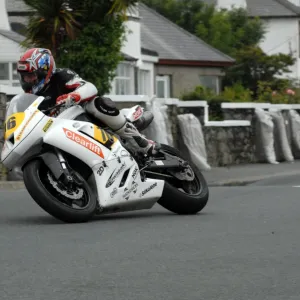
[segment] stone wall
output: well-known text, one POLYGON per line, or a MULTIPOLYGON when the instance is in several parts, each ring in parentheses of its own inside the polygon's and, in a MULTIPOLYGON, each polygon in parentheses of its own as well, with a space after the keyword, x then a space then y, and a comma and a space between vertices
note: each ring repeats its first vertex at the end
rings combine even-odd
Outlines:
MULTIPOLYGON (((186 148, 182 143, 182 139, 179 126, 177 119, 177 114, 186 114, 191 113, 195 115, 200 121, 205 140, 208 164, 213 167, 233 165, 247 163, 252 163, 256 162, 255 152, 254 127, 252 126, 206 126, 204 124, 204 107, 178 107, 175 105, 168 105, 168 113, 169 119, 172 124, 172 131, 174 142, 174 146, 187 155, 188 152, 186 148)), ((254 113, 254 109, 250 109, 242 112, 237 109, 238 116, 235 117, 235 120, 252 120, 254 113), (248 118, 245 118, 244 113, 248 114, 248 118)), ((228 114, 229 119, 231 119, 228 114)))
POLYGON ((256 162, 255 154, 254 131, 253 126, 230 126, 226 127, 210 126, 204 126, 203 130, 206 146, 207 160, 211 167, 222 166, 252 163, 256 162))
MULTIPOLYGON (((5 118, 6 107, 6 103, 7 99, 5 94, 1 93, 0 94, 0 153, 1 153, 3 145, 4 139, 4 130, 3 130, 5 118)), ((2 164, 0 162, 0 180, 5 180, 6 178, 6 174, 5 169, 4 169, 2 164)))
POLYGON ((245 120, 252 121, 252 119, 255 114, 255 109, 253 108, 244 108, 234 109, 222 108, 223 116, 224 120, 245 120))

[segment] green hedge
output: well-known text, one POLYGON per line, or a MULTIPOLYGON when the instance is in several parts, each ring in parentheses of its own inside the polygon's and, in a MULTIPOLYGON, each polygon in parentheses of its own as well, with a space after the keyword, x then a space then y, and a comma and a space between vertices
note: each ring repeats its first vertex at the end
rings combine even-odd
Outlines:
POLYGON ((179 98, 184 101, 187 100, 204 100, 208 102, 209 108, 209 116, 210 120, 223 120, 223 116, 221 106, 221 102, 265 102, 275 104, 296 104, 300 103, 300 89, 295 87, 290 88, 286 81, 281 81, 285 83, 284 85, 279 85, 277 90, 272 89, 272 83, 262 82, 259 83, 258 92, 255 98, 251 90, 244 87, 240 84, 236 84, 231 87, 225 87, 223 91, 217 96, 212 90, 202 86, 198 86, 192 91, 184 94, 179 98))

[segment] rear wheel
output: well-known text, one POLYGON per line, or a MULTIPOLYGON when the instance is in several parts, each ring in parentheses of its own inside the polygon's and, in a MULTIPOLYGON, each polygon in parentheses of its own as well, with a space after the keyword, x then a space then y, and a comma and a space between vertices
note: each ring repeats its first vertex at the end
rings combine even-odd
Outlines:
MULTIPOLYGON (((164 174, 165 185, 164 190, 162 196, 158 202, 161 206, 172 212, 179 214, 195 214, 201 211, 206 205, 208 201, 209 196, 209 192, 207 183, 204 177, 200 171, 192 162, 188 162, 189 166, 186 168, 185 172, 182 176, 186 178, 190 176, 194 180, 180 180, 181 174, 175 174, 174 171, 164 170, 164 174)), ((161 144, 161 150, 167 153, 187 161, 180 152, 176 149, 172 147, 167 145, 161 144)), ((145 172, 148 176, 146 168, 145 172)))
POLYGON ((85 222, 92 218, 95 212, 97 205, 97 200, 87 182, 82 178, 80 174, 75 171, 74 172, 77 177, 81 182, 81 184, 75 185, 71 188, 67 188, 63 183, 57 181, 51 172, 41 159, 35 159, 26 164, 23 171, 24 179, 24 183, 29 193, 35 202, 44 210, 54 217, 64 222, 71 223, 85 222))

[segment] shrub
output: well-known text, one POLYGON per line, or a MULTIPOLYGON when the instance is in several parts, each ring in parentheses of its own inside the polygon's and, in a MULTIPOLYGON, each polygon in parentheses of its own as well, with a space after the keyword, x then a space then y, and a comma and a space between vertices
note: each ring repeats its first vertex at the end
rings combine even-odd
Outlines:
POLYGON ((226 101, 221 97, 217 96, 211 89, 198 85, 194 90, 194 91, 186 93, 181 96, 181 100, 185 101, 186 100, 202 100, 207 101, 207 102, 209 106, 209 114, 210 120, 221 120, 223 119, 221 107, 221 103, 226 101))
POLYGON ((291 88, 288 82, 280 81, 281 84, 278 84, 274 90, 274 83, 266 82, 259 82, 258 91, 258 96, 256 100, 256 102, 268 102, 274 104, 293 104, 300 103, 300 90, 298 89, 291 88))
POLYGON ((221 107, 221 102, 252 102, 252 92, 248 89, 244 88, 241 84, 237 83, 231 87, 225 87, 224 91, 217 95, 210 89, 202 86, 197 86, 194 91, 187 93, 182 95, 181 100, 206 100, 209 106, 209 115, 211 120, 223 120, 223 115, 221 107))
POLYGON ((200 85, 195 87, 194 91, 189 92, 181 95, 181 100, 185 101, 186 100, 208 100, 215 96, 215 93, 210 89, 200 85))
POLYGON ((220 95, 222 98, 228 101, 233 102, 251 102, 253 101, 252 96, 253 94, 250 89, 244 88, 241 83, 237 83, 230 87, 225 87, 223 92, 220 95))

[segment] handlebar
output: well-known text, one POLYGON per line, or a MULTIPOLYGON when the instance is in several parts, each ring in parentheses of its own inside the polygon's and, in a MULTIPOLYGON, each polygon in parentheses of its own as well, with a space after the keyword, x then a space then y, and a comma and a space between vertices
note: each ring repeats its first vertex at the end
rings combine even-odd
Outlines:
MULTIPOLYGON (((45 110, 41 110, 41 112, 45 113, 45 114, 49 112, 54 109, 58 108, 64 105, 65 104, 64 102, 60 104, 57 104, 45 110)), ((51 101, 52 97, 48 96, 46 96, 43 102, 51 101)))
POLYGON ((47 113, 54 109, 55 109, 64 105, 66 103, 60 103, 62 104, 58 104, 49 108, 45 110, 42 110, 42 112, 46 114, 47 113))

